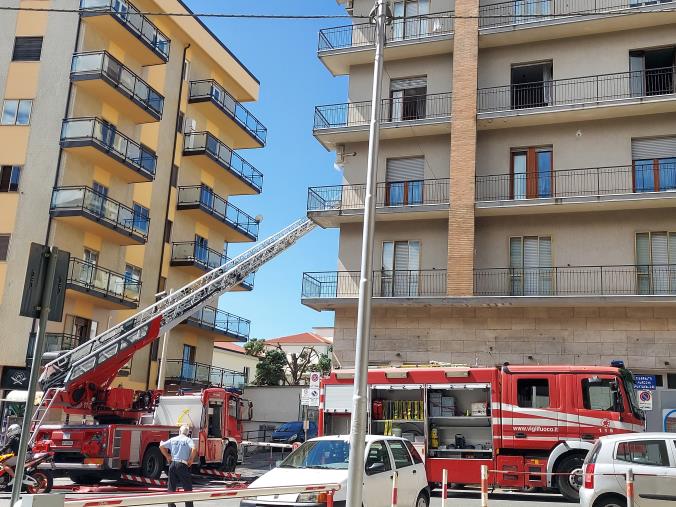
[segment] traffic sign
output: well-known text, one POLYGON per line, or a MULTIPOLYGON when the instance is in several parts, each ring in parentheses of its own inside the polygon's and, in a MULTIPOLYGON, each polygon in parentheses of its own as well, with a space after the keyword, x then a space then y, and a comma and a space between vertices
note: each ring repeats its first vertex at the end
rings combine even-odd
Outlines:
POLYGON ((652 391, 648 390, 642 390, 638 392, 638 405, 641 410, 653 410, 653 395, 652 391))
POLYGON ((309 384, 310 388, 314 388, 319 389, 320 383, 320 377, 321 377, 319 372, 311 372, 310 375, 310 380, 309 384))
POLYGON ((634 375, 634 385, 636 390, 656 390, 656 375, 634 375))

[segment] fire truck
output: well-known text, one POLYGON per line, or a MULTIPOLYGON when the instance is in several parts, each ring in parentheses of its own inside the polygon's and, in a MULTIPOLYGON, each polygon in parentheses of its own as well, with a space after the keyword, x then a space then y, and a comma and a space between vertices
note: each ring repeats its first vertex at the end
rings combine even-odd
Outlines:
POLYGON ((159 443, 178 433, 178 428, 182 423, 191 426, 198 451, 199 465, 234 471, 242 438, 242 420, 252 416, 252 406, 233 389, 209 388, 198 393, 166 397, 160 390, 139 391, 112 385, 118 373, 135 353, 241 282, 265 263, 292 245, 316 226, 307 219, 301 219, 234 258, 76 348, 60 354, 45 365, 39 380, 45 394, 31 421, 31 442, 47 442, 55 453, 55 469, 64 471, 77 483, 94 483, 103 478, 117 478, 122 472, 139 473, 150 478, 159 478, 165 467, 165 461, 159 449, 159 443), (55 420, 61 424, 48 424, 55 420))
MULTIPOLYGON (((620 361, 609 367, 558 366, 519 366, 506 364, 494 367, 400 367, 368 370, 368 433, 401 436, 411 440, 425 461, 428 479, 432 486, 441 485, 443 469, 448 470, 448 482, 459 486, 480 483, 481 465, 487 465, 490 471, 489 482, 496 487, 521 489, 532 488, 556 489, 567 499, 577 501, 580 484, 582 463, 587 453, 600 436, 618 433, 644 431, 644 417, 636 399, 632 375, 620 361)), ((319 422, 320 434, 349 434, 354 375, 353 370, 335 370, 321 385, 319 422)))

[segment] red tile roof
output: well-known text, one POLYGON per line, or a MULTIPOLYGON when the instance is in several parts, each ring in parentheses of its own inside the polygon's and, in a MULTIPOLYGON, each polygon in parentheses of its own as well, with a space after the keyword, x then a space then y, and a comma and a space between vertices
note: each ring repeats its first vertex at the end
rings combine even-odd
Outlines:
POLYGON ((246 354, 245 349, 237 343, 229 342, 215 342, 214 345, 217 348, 240 354, 246 354))
POLYGON ((331 345, 332 341, 317 334, 308 332, 293 335, 275 338, 266 340, 266 343, 270 344, 291 345, 331 345))

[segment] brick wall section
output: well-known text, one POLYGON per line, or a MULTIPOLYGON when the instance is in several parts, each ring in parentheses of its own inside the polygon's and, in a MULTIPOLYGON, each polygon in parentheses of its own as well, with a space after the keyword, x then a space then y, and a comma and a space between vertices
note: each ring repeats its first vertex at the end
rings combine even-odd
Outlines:
MULTIPOLYGON (((390 307, 373 309, 372 333, 370 359, 371 364, 426 363, 434 361, 473 365, 477 362, 484 365, 496 364, 508 361, 513 364, 562 364, 595 365, 609 364, 611 360, 622 359, 632 368, 665 369, 665 360, 676 365, 676 315, 672 307, 566 307, 488 308, 432 307, 422 308, 390 307)), ((343 367, 352 367, 354 360, 356 309, 341 308, 336 310, 334 351, 343 367)))
MULTIPOLYGON (((476 145, 477 83, 478 55, 478 18, 469 19, 454 19, 454 34, 452 115, 451 148, 450 200, 448 247, 448 294, 452 296, 469 296, 473 294, 474 224, 474 213, 476 145)), ((479 0, 458 0, 455 7, 455 13, 459 16, 478 16, 479 0)))

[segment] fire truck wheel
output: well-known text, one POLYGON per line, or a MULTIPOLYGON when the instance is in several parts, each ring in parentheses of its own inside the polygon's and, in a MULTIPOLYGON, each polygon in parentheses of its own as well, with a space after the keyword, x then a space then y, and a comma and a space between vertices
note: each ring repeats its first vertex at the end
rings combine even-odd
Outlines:
POLYGON ((565 457, 559 464, 555 472, 565 475, 557 475, 557 483, 559 491, 565 499, 571 502, 579 502, 579 490, 581 486, 582 473, 582 467, 584 459, 582 455, 573 455, 565 457))
POLYGON ((100 483, 102 479, 101 475, 93 474, 80 474, 72 473, 68 475, 69 479, 74 483, 80 485, 95 485, 100 483))
POLYGON ((221 470, 227 472, 234 472, 236 467, 238 457, 236 448, 231 445, 226 448, 224 452, 222 461, 221 470))
POLYGON ((148 448, 144 454, 141 465, 141 475, 148 478, 155 479, 159 479, 166 466, 165 459, 158 447, 154 446, 148 448))
POLYGON ((420 492, 416 501, 415 507, 429 507, 429 499, 425 491, 421 491, 423 492, 420 492))

